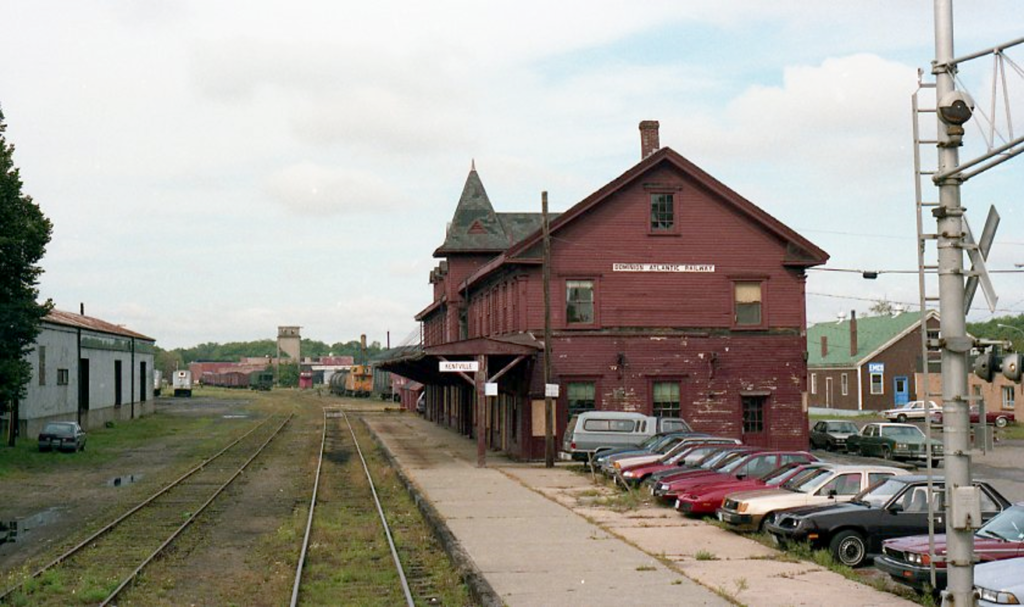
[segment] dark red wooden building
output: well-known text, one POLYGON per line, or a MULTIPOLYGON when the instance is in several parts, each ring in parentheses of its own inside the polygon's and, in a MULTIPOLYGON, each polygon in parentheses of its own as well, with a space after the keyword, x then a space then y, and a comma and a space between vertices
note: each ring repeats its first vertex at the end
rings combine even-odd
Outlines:
POLYGON ((570 414, 589 409, 637 411, 685 418, 695 429, 743 439, 747 443, 783 448, 801 448, 807 445, 806 388, 805 269, 825 263, 828 254, 669 148, 658 148, 658 122, 641 122, 642 161, 550 221, 551 344, 544 344, 543 233, 540 213, 496 213, 475 168, 470 171, 443 244, 433 254, 442 261, 430 274, 434 301, 417 315, 423 329, 423 347, 390 360, 385 366, 425 385, 427 417, 472 436, 476 432, 475 388, 469 376, 438 372, 439 361, 480 360, 499 388, 484 408, 486 444, 526 459, 544 456, 544 409, 543 356, 551 357, 552 383, 558 384, 556 437, 560 437, 570 414))

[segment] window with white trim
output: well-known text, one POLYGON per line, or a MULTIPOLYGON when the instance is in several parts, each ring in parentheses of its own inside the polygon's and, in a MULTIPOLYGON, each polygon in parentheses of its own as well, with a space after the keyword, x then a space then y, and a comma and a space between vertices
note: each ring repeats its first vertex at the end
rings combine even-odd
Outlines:
POLYGON ((884 394, 884 373, 870 373, 870 394, 875 395, 880 395, 884 394))

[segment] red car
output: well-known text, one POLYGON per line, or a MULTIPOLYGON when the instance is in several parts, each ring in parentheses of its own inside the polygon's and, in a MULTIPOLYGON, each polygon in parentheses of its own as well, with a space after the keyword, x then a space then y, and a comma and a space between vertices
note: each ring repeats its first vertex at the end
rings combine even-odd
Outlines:
MULTIPOLYGON (((927 535, 918 535, 883 541, 882 556, 875 557, 875 566, 898 582, 923 591, 930 583, 930 572, 929 541, 927 535)), ((1024 503, 1018 503, 993 518, 974 534, 974 554, 983 562, 1008 559, 1024 555, 1024 503)), ((936 591, 946 587, 946 564, 944 559, 936 559, 936 591)), ((944 534, 935 534, 935 556, 945 556, 947 550, 944 534)))
POLYGON ((809 463, 798 462, 783 465, 763 478, 748 478, 704 484, 692 488, 684 494, 679 494, 674 507, 683 514, 696 516, 713 515, 717 509, 721 506, 726 495, 740 491, 749 491, 761 488, 770 489, 784 484, 793 479, 801 479, 803 475, 823 465, 815 462, 809 463))
POLYGON ((736 447, 717 452, 701 460, 696 466, 683 468, 676 470, 668 470, 651 478, 650 489, 651 494, 656 497, 664 497, 664 493, 670 483, 674 483, 686 478, 697 477, 704 477, 714 474, 730 464, 738 461, 753 452, 761 450, 753 447, 736 447))
POLYGON ((719 451, 737 447, 737 445, 728 443, 697 442, 673 454, 667 454, 659 460, 654 462, 620 469, 617 480, 621 480, 629 484, 638 484, 654 475, 692 469, 698 463, 708 456, 719 451))
MULTIPOLYGON (((1010 423, 1015 423, 1015 416, 1013 412, 1000 410, 986 410, 986 422, 997 427, 1002 428, 1006 426, 1010 423)), ((980 416, 978 407, 970 406, 970 423, 975 424, 979 423, 980 416)), ((943 416, 942 412, 932 413, 931 420, 932 424, 942 424, 943 420, 943 416)))
POLYGON ((806 463, 819 461, 816 457, 807 452, 799 451, 757 451, 741 455, 705 475, 691 475, 670 481, 663 488, 660 498, 674 503, 678 496, 687 493, 696 486, 719 482, 729 482, 751 478, 761 478, 787 463, 806 463))

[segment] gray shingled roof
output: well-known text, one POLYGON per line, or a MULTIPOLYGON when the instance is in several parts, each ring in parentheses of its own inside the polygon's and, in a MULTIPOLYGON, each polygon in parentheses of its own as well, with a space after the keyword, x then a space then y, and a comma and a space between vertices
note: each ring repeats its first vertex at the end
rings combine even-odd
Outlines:
POLYGON ((435 257, 450 253, 467 252, 501 252, 508 248, 511 243, 505 229, 494 210, 476 170, 472 169, 469 173, 460 199, 447 231, 445 242, 435 252, 435 257))

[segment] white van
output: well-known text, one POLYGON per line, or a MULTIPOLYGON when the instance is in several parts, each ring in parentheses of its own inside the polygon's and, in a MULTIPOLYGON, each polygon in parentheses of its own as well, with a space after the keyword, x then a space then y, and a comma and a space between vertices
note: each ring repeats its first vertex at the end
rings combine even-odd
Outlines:
POLYGON ((656 433, 673 431, 688 432, 691 428, 681 418, 659 418, 633 412, 595 411, 587 411, 571 418, 568 423, 563 439, 561 458, 586 461, 595 453, 605 450, 639 445, 645 440, 656 433))

